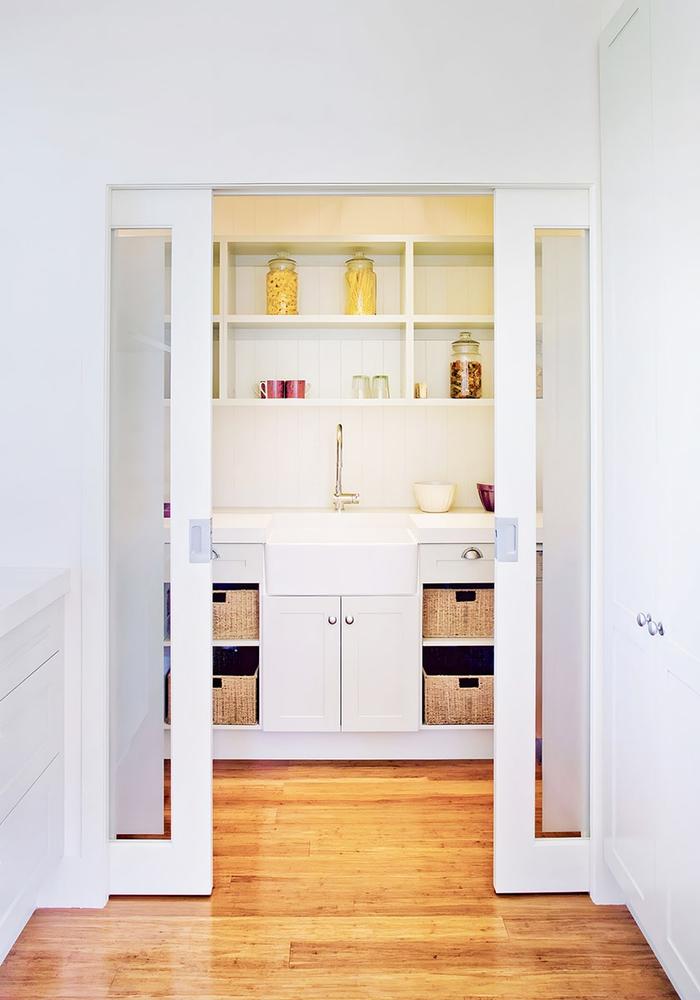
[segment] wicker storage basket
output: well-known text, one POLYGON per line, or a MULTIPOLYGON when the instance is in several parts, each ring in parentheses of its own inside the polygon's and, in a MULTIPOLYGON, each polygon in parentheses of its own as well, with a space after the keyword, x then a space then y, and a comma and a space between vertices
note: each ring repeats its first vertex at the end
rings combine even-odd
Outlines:
POLYGON ((255 725, 257 721, 257 690, 258 674, 257 669, 254 675, 244 676, 230 676, 226 675, 213 677, 213 713, 212 720, 214 725, 255 725))
POLYGON ((257 588, 228 585, 230 586, 215 587, 213 591, 213 639, 259 639, 259 593, 257 588))
POLYGON ((424 671, 424 723, 428 725, 481 725, 493 723, 493 675, 430 675, 424 671))
POLYGON ((423 636, 428 637, 493 637, 494 621, 494 590, 492 584, 477 584, 468 587, 436 586, 425 586, 423 593, 423 636))

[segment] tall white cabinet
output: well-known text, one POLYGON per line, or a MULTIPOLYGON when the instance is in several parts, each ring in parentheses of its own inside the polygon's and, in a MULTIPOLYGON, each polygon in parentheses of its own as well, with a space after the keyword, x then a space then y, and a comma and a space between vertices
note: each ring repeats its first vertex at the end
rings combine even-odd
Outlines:
POLYGON ((603 36, 601 47, 603 254, 607 466, 606 719, 607 749, 606 858, 631 908, 682 997, 700 997, 700 870, 697 832, 700 827, 700 637, 698 556, 700 552, 700 450, 697 445, 700 405, 696 374, 700 367, 700 249, 698 244, 700 136, 697 129, 700 73, 694 42, 700 32, 700 7, 681 1, 642 0, 624 5, 603 36))

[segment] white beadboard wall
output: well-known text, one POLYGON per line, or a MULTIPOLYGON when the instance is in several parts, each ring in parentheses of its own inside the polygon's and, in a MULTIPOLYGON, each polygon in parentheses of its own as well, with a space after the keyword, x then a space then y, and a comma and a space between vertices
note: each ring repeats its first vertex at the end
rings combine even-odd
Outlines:
POLYGON ((458 486, 456 506, 480 506, 475 482, 493 482, 493 408, 479 408, 394 406, 390 407, 331 407, 220 408, 214 410, 213 451, 213 497, 214 507, 329 507, 334 486, 335 428, 340 421, 344 428, 344 490, 359 490, 363 507, 415 507, 412 482, 427 480, 454 481, 458 486))

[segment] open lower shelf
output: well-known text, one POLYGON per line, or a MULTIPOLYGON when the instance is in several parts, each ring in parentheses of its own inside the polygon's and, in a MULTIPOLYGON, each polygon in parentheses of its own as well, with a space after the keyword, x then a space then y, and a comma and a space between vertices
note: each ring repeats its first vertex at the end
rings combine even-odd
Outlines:
POLYGON ((436 637, 434 638, 423 638, 422 642, 424 647, 481 647, 494 645, 494 637, 436 637))
POLYGON ((216 731, 226 731, 261 730, 261 724, 247 725, 225 724, 213 724, 212 729, 216 731))
POLYGON ((261 644, 259 639, 239 639, 232 638, 228 639, 212 639, 212 646, 217 647, 231 648, 236 647, 257 647, 261 644))
POLYGON ((462 731, 467 730, 471 731, 480 730, 493 730, 493 724, 464 724, 442 725, 432 725, 423 723, 420 727, 421 731, 429 730, 448 731, 462 731))

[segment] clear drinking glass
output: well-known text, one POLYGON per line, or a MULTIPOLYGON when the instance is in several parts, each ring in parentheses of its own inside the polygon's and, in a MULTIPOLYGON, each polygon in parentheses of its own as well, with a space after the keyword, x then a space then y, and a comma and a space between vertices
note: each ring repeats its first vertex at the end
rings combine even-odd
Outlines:
POLYGON ((370 377, 363 375, 354 375, 352 378, 352 392, 353 398, 371 398, 370 377))
POLYGON ((372 382, 373 397, 377 399, 386 399, 390 398, 389 378, 388 375, 375 375, 372 382))

